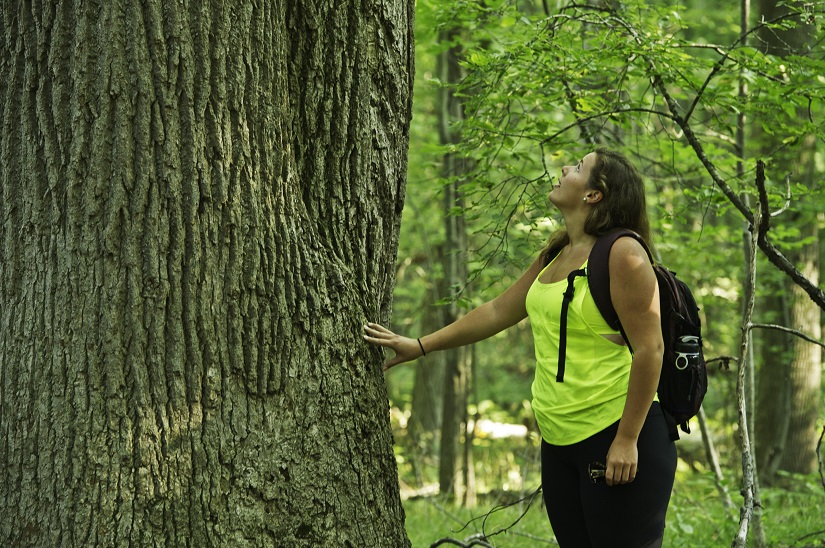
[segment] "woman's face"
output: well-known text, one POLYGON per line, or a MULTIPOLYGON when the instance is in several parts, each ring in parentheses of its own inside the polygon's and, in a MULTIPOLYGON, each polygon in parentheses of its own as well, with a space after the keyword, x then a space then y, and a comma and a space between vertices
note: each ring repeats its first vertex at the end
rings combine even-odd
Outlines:
POLYGON ((596 152, 591 152, 584 157, 576 166, 564 166, 562 169, 562 174, 557 183, 550 193, 550 201, 556 205, 571 204, 580 204, 584 203, 583 199, 592 189, 587 185, 590 179, 590 175, 596 160, 596 152))

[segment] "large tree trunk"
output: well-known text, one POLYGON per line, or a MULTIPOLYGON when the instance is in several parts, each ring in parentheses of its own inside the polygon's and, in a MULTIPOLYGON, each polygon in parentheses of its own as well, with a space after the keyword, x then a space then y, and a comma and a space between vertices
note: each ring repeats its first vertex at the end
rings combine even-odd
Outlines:
POLYGON ((400 213, 404 194, 412 73, 412 2, 213 1, 209 2, 3 2, 0 35, 0 246, 0 546, 183 545, 188 546, 407 546, 379 352, 359 342, 364 319, 388 320, 400 213))
MULTIPOLYGON (((820 395, 822 352, 819 347, 803 340, 794 338, 781 347, 769 347, 760 374, 761 400, 756 419, 758 461, 766 467, 766 481, 778 469, 809 473, 816 469, 815 443, 820 395), (788 348, 792 351, 789 358, 782 356, 788 348)), ((801 202, 796 214, 783 220, 793 226, 801 227, 800 240, 806 243, 788 252, 788 258, 816 285, 818 278, 819 258, 818 225, 815 218, 819 213, 818 207, 801 202)), ((813 39, 813 26, 800 20, 793 30, 765 29, 760 35, 760 45, 766 53, 779 56, 804 55, 813 39)), ((790 304, 780 313, 790 312, 789 320, 785 325, 801 330, 817 340, 821 335, 820 309, 800 287, 785 282, 785 294, 790 304)), ((775 172, 784 172, 783 166, 791 166, 794 181, 812 188, 816 177, 815 161, 816 139, 809 137, 789 156, 782 158, 778 141, 774 143, 776 163, 772 166, 775 172)), ((789 7, 775 0, 759 0, 760 16, 766 21, 788 12, 789 7)), ((808 113, 800 107, 798 117, 803 120, 808 113)), ((788 341, 788 336, 782 335, 768 338, 788 341)), ((780 140, 785 136, 779 135, 774 140, 780 140)))

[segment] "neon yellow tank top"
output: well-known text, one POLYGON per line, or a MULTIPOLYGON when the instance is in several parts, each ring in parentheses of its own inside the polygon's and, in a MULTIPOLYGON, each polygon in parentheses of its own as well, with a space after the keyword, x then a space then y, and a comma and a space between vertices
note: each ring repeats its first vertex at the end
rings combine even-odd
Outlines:
POLYGON ((574 297, 569 306, 567 324, 567 348, 563 382, 557 382, 560 322, 563 295, 568 283, 566 279, 553 283, 541 283, 538 275, 527 294, 526 307, 533 331, 536 359, 536 371, 532 389, 532 405, 543 439, 552 445, 571 445, 592 436, 620 419, 625 405, 632 357, 627 347, 610 341, 602 335, 619 333, 608 326, 594 302, 585 276, 576 277, 574 283, 574 297))

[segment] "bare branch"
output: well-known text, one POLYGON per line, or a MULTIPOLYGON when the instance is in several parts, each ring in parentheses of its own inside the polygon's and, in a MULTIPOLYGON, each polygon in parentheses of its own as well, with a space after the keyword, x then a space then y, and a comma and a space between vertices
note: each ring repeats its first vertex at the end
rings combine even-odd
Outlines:
POLYGON ((642 108, 621 108, 618 109, 603 111, 584 117, 577 117, 576 121, 562 128, 555 133, 543 139, 540 143, 542 145, 552 141, 558 136, 563 134, 571 129, 591 120, 608 117, 612 115, 630 113, 645 113, 657 115, 663 118, 672 120, 678 123, 678 120, 670 113, 654 109, 642 108))
MULTIPOLYGON (((754 214, 726 182, 705 152, 703 147, 694 133, 687 117, 680 114, 681 109, 678 103, 669 92, 653 60, 648 57, 643 57, 648 65, 653 86, 663 98, 671 114, 670 118, 676 122, 682 130, 685 138, 694 150, 698 158, 714 182, 728 199, 750 224, 754 224, 754 214)), ((798 285, 802 288, 821 309, 825 310, 825 291, 817 287, 798 270, 767 238, 767 231, 758 232, 758 246, 765 254, 771 263, 785 273, 798 285)), ((612 19, 624 28, 628 33, 640 46, 644 45, 644 41, 639 35, 636 29, 622 18, 617 11, 613 11, 612 19)), ((786 15, 773 20, 762 23, 750 31, 775 23, 790 16, 786 15)), ((770 213, 766 211, 765 216, 769 217, 770 213)))
POLYGON ((722 370, 729 371, 730 367, 730 362, 738 362, 739 358, 731 356, 722 356, 706 360, 706 365, 709 365, 714 362, 720 362, 719 369, 722 370))
MULTIPOLYGON (((654 85, 663 97, 674 116, 672 117, 682 129, 686 139, 694 150, 698 158, 715 183, 722 191, 728 199, 752 226, 754 222, 754 215, 741 199, 725 181, 707 155, 689 123, 678 114, 679 110, 678 104, 670 95, 660 77, 656 74, 654 78, 654 85)), ((768 240, 766 231, 759 233, 758 246, 763 252, 771 263, 791 278, 793 282, 800 286, 821 309, 825 310, 825 291, 817 287, 806 277, 768 240)))
POLYGON ((794 335, 819 346, 825 348, 825 342, 819 341, 797 330, 778 325, 770 324, 752 324, 750 328, 772 329, 782 331, 794 335))
POLYGON ((802 288, 819 307, 825 310, 825 291, 817 287, 794 266, 767 238, 760 235, 759 246, 770 262, 776 266, 790 277, 792 281, 802 288))

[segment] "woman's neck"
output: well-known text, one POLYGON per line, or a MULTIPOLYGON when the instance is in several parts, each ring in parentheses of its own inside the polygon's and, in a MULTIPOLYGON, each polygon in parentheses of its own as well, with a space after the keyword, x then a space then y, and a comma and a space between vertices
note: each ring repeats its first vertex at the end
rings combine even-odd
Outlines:
POLYGON ((591 248, 597 239, 595 237, 585 232, 583 222, 573 222, 571 223, 566 220, 565 225, 569 239, 569 244, 572 249, 591 248))

